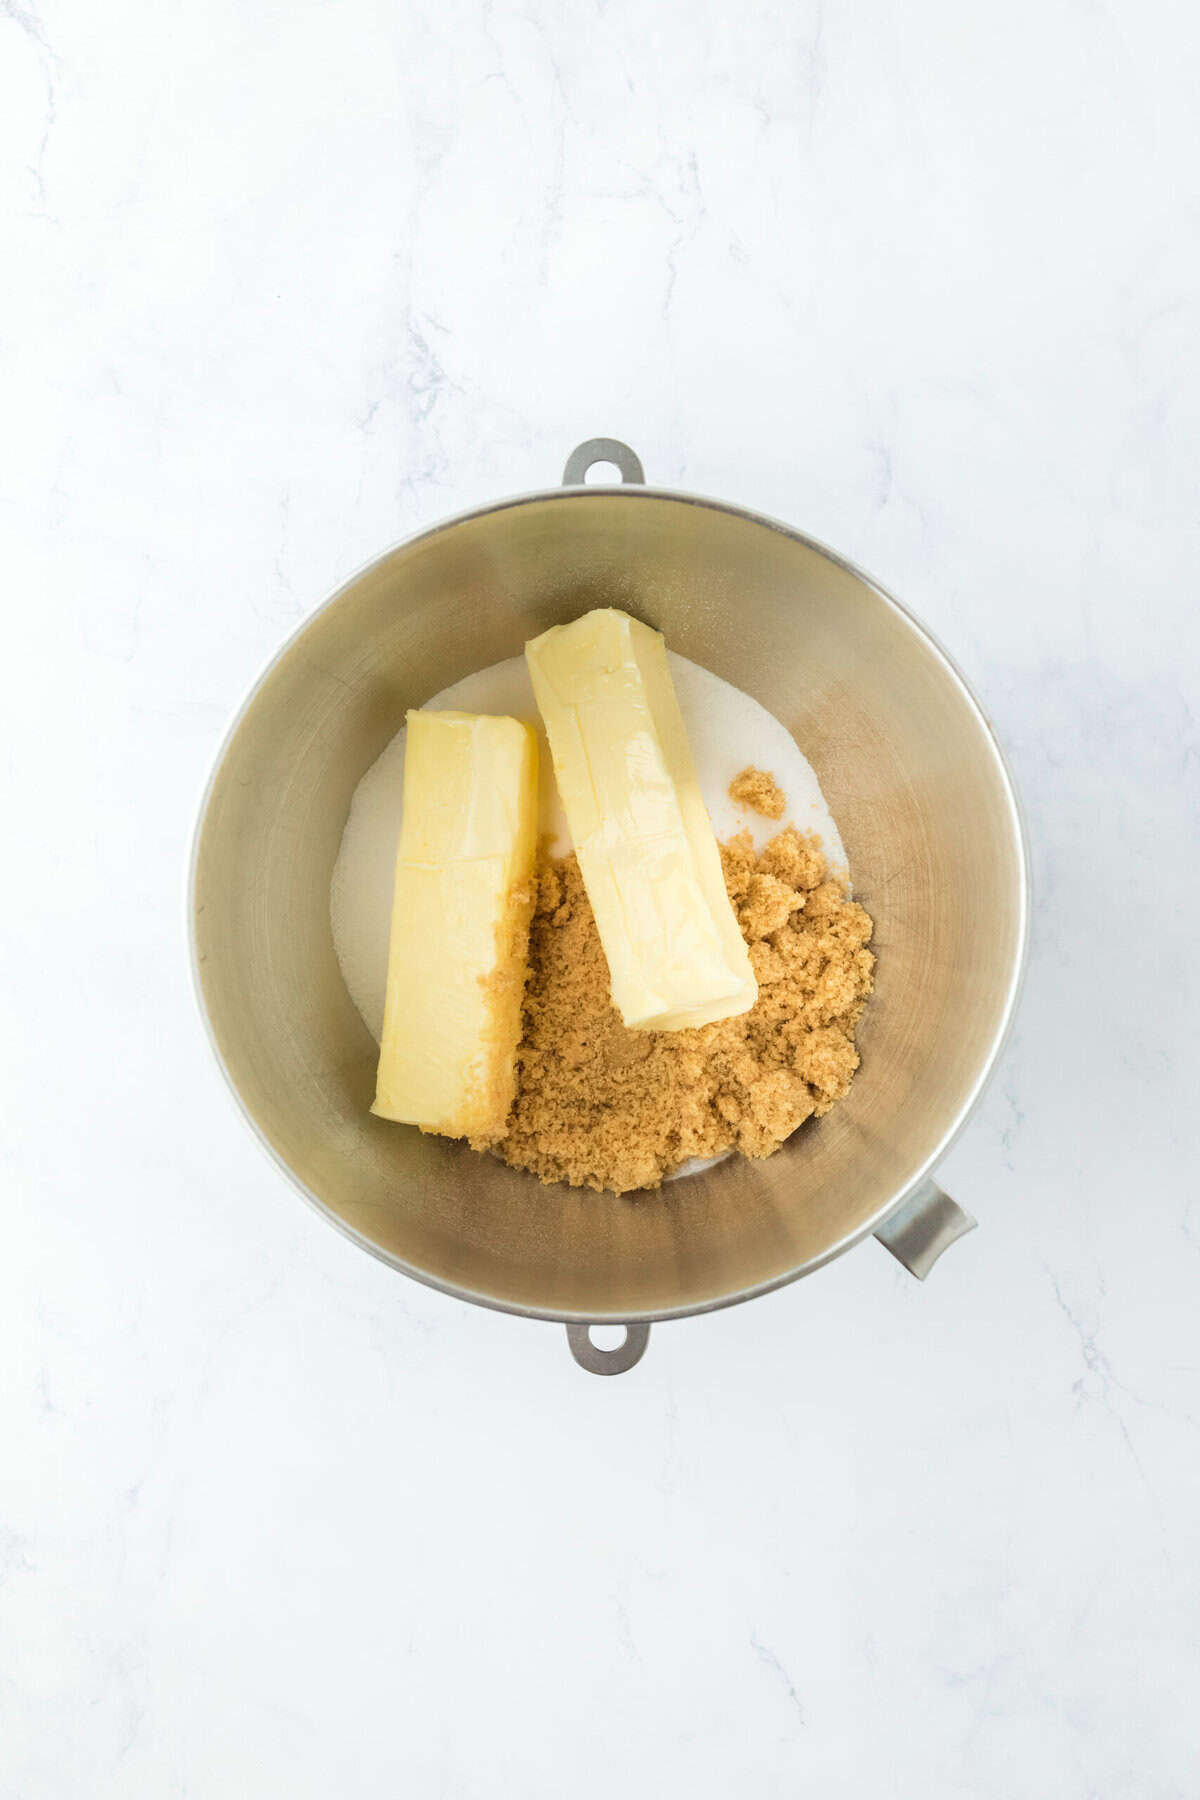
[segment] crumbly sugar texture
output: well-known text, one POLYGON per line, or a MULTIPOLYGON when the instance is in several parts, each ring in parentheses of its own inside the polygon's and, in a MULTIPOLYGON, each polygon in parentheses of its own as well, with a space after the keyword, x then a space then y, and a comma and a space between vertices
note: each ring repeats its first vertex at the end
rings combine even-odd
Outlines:
POLYGON ((819 841, 788 826, 757 856, 748 831, 721 847, 725 881, 749 949, 760 992, 750 1012, 697 1029, 666 1032, 628 1030, 610 1001, 607 965, 575 857, 541 861, 531 932, 516 1096, 504 1137, 493 1148, 503 1160, 546 1181, 620 1192, 655 1187, 685 1161, 737 1150, 751 1157, 768 1157, 808 1118, 825 1114, 847 1092, 859 1063, 853 1034, 873 982, 872 920, 829 875, 819 841))
POLYGON ((780 820, 784 814, 787 799, 772 774, 750 765, 738 773, 729 785, 729 794, 735 803, 771 820, 780 820))

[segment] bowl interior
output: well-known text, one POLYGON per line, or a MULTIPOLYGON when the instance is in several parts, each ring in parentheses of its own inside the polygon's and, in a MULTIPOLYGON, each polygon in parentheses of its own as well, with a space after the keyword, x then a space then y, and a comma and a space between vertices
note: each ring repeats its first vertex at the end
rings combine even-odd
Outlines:
POLYGON ((194 932, 200 993, 224 1066, 254 1126, 300 1185, 344 1229, 408 1272, 488 1303, 555 1317, 659 1317, 736 1298, 811 1268, 871 1228, 939 1152, 969 1106, 1007 1019, 1020 959, 1024 910, 1020 829, 1000 759, 980 715, 946 660, 902 611, 864 579, 805 541, 737 511, 644 490, 556 493, 475 513, 397 549, 354 580, 288 644, 255 691, 228 740, 207 800, 195 859, 194 932), (755 695, 788 726, 815 767, 847 846, 856 890, 876 921, 877 987, 859 1031, 862 1068, 846 1101, 763 1163, 733 1159, 654 1194, 622 1197, 546 1187, 468 1149, 371 1117, 376 1049, 343 988, 328 919, 330 878, 355 785, 412 707, 468 672, 519 652, 529 636, 595 605, 620 605, 664 631, 672 647, 755 695))

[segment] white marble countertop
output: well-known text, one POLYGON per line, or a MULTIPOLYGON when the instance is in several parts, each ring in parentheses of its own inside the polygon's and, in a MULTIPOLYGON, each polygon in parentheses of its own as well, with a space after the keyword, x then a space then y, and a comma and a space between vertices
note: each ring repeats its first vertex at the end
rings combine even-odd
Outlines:
POLYGON ((0 1796, 256 1798, 821 1795, 821 1800, 1162 1800, 1196 1793, 1200 1651, 1200 1158, 1196 1135, 1200 621, 1200 25, 1169 0, 912 5, 506 0, 219 0, 193 8, 115 0, 0 0, 0 547, 5 615, 2 1241, 0 1263, 0 1796), (932 625, 978 686, 1013 761, 1032 831, 1038 903, 1030 975, 1015 1040, 942 1179, 982 1221, 920 1287, 874 1244, 757 1304, 658 1330, 637 1372, 602 1383, 571 1364, 559 1329, 477 1311, 401 1280, 328 1229, 254 1151, 193 1015, 182 928, 186 851, 203 779, 230 712, 282 637, 352 569, 410 530, 476 501, 557 481, 567 449, 598 431, 633 442, 653 480, 736 499, 789 520, 871 569, 932 625))

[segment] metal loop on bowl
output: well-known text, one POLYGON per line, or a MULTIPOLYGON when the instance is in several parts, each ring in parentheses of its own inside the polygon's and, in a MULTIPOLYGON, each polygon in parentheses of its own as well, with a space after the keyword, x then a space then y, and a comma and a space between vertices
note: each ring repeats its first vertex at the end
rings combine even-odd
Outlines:
POLYGON ((580 1366, 589 1372, 600 1375, 614 1375, 626 1372, 641 1360, 648 1343, 650 1327, 645 1324, 630 1324, 623 1326, 626 1333, 624 1342, 612 1349, 603 1349, 592 1341, 590 1334, 593 1327, 586 1324, 569 1324, 566 1328, 569 1346, 574 1358, 580 1366))
POLYGON ((618 440, 607 438, 593 438, 577 446, 568 457, 563 476, 563 486, 584 485, 589 470, 597 463, 609 463, 616 466, 624 483, 645 484, 644 469, 639 457, 629 446, 618 440))

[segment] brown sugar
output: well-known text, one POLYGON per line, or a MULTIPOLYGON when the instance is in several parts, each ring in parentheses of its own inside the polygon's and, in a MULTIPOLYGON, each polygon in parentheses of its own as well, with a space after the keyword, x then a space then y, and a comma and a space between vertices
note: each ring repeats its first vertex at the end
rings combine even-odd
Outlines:
POLYGON ((805 1119, 825 1113, 846 1093, 859 1063, 853 1034, 873 981, 872 920, 828 875, 818 841, 788 827, 757 856, 748 832, 721 848, 726 885, 747 942, 760 989, 751 1011, 698 1029, 669 1032, 630 1031, 610 1002, 608 968, 575 858, 544 862, 539 870, 514 1105, 496 1154, 544 1180, 619 1192, 656 1186, 684 1161, 736 1149, 751 1157, 769 1156, 805 1119))
POLYGON ((772 820, 783 818, 786 803, 785 796, 771 774, 750 765, 735 776, 729 787, 730 797, 738 804, 772 820))

